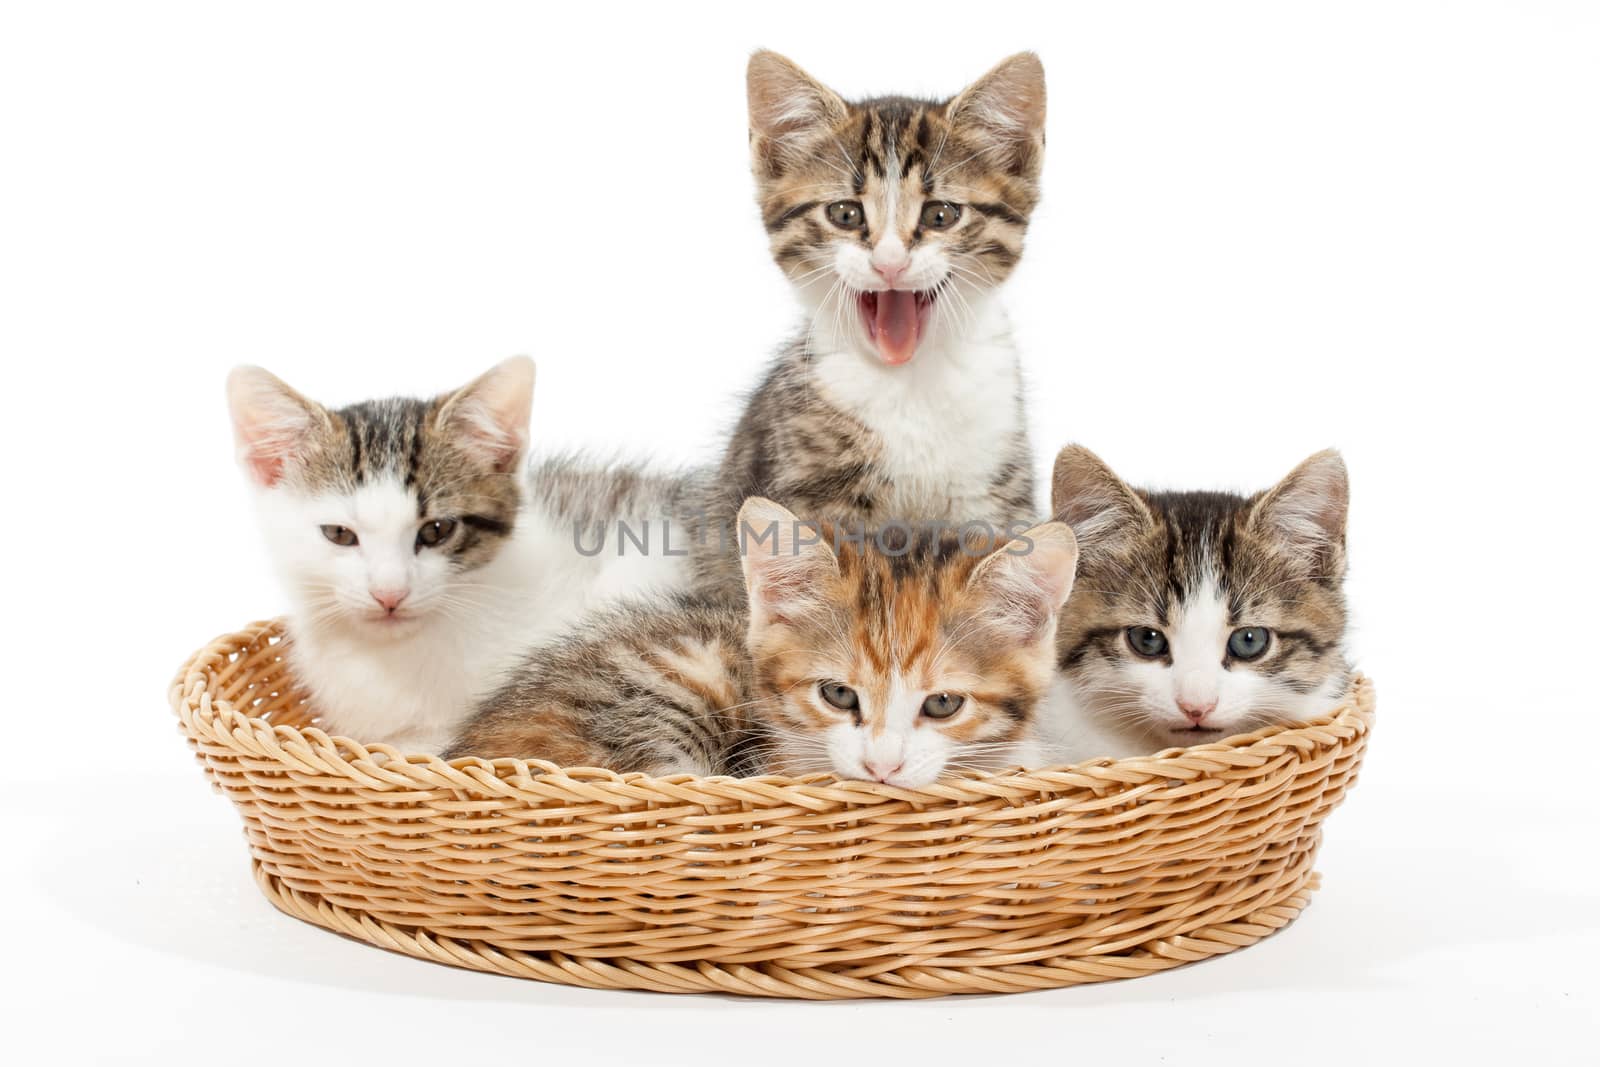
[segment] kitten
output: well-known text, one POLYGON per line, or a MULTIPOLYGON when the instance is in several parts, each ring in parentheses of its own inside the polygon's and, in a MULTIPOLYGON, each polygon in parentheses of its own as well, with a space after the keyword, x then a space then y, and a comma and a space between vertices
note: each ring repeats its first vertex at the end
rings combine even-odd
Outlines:
POLYGON ((835 530, 810 528, 770 500, 748 500, 739 515, 748 598, 742 609, 709 596, 681 597, 666 610, 625 606, 584 633, 533 653, 507 687, 490 699, 452 746, 448 756, 543 758, 565 766, 593 766, 658 774, 832 773, 914 789, 956 769, 991 769, 1038 762, 1027 736, 1035 706, 1052 682, 1056 617, 1072 586, 1077 550, 1071 531, 1061 523, 1045 523, 992 550, 948 533, 834 541, 835 530))
POLYGON ((547 637, 597 600, 635 589, 672 589, 686 574, 679 559, 578 552, 572 523, 620 515, 663 515, 675 505, 676 482, 629 469, 588 468, 572 457, 547 460, 529 476, 523 465, 534 373, 531 360, 508 360, 460 390, 430 400, 390 399, 330 410, 302 396, 263 369, 240 366, 228 379, 228 395, 239 455, 252 487, 270 555, 291 596, 286 653, 293 673, 309 692, 323 729, 367 744, 386 743, 406 752, 437 752, 479 699, 496 688, 529 644, 547 637))
POLYGON ((1052 479, 1055 517, 1073 526, 1083 555, 1076 591, 1062 614, 1058 636, 1060 676, 1041 722, 1046 750, 1056 762, 1147 754, 1169 747, 1205 743, 1272 724, 1307 720, 1331 711, 1347 691, 1351 676, 1344 650, 1346 613, 1343 589, 1348 483, 1344 461, 1332 450, 1313 455, 1270 490, 1247 497, 1221 492, 1153 492, 1130 488, 1090 451, 1071 445, 1058 454, 1052 479))
POLYGON ((849 103, 779 55, 763 51, 752 56, 748 70, 750 141, 759 204, 775 261, 792 282, 807 314, 806 330, 780 354, 752 395, 716 472, 701 484, 692 518, 702 521, 694 557, 701 586, 739 594, 740 572, 730 533, 739 506, 748 496, 769 496, 811 521, 827 520, 861 529, 924 519, 1026 526, 1037 516, 1018 362, 1006 317, 993 295, 1018 263, 1030 214, 1038 201, 1044 137, 1045 83, 1039 59, 1028 52, 1010 57, 955 97, 940 102, 893 96, 849 103))

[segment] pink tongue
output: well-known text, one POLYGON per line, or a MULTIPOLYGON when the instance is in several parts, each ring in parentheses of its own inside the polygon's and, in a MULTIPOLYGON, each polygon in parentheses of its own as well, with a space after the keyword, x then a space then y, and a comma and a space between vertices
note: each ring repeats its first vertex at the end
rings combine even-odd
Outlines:
POLYGON ((899 365, 910 361, 915 353, 919 338, 919 318, 916 297, 914 291, 890 290, 877 293, 876 318, 876 344, 879 356, 888 365, 899 365))

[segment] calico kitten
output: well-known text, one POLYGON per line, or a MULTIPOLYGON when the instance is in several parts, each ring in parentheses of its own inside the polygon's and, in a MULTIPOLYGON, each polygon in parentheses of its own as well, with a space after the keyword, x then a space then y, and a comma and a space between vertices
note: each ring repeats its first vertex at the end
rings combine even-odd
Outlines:
POLYGON ((634 470, 587 467, 573 457, 547 460, 529 476, 523 465, 534 373, 531 360, 508 360, 462 389, 428 400, 390 399, 330 410, 302 396, 263 369, 241 366, 228 379, 228 396, 241 461, 252 487, 270 554, 292 598, 286 650, 293 674, 309 691, 323 729, 369 744, 386 743, 408 752, 436 752, 529 645, 548 636, 599 598, 640 589, 673 589, 686 574, 678 559, 577 552, 571 522, 606 516, 663 515, 676 504, 677 483, 634 470))
POLYGON ((1053 510, 1077 535, 1083 556, 1076 591, 1062 614, 1058 636, 1060 677, 1041 723, 1047 751, 1056 762, 1147 754, 1167 747, 1200 744, 1275 723, 1307 720, 1332 710, 1348 688, 1351 673, 1344 652, 1346 613, 1343 589, 1348 483, 1344 461, 1332 450, 1312 455, 1272 489, 1247 497, 1221 492, 1153 492, 1130 488, 1089 450, 1070 445, 1057 456, 1053 480, 1053 510))
POLYGON ((1072 532, 1062 523, 1042 523, 998 548, 931 531, 859 542, 801 524, 790 511, 760 498, 746 502, 739 515, 748 598, 743 609, 709 596, 682 597, 667 608, 622 607, 591 629, 532 654, 509 685, 489 700, 451 747, 449 756, 544 758, 555 763, 657 774, 832 773, 911 788, 927 785, 949 770, 1005 767, 1037 761, 1027 737, 1036 704, 1051 684, 1056 615, 1071 589, 1077 552, 1072 532))
POLYGON ((777 358, 751 397, 718 468, 697 493, 695 515, 703 524, 695 559, 702 586, 738 595, 740 574, 730 532, 740 502, 753 495, 774 498, 805 518, 867 528, 898 520, 979 521, 1022 529, 1036 514, 1017 355, 995 292, 1015 268, 1038 196, 1044 137, 1045 87, 1042 66, 1032 53, 1013 55, 952 99, 933 101, 891 96, 848 103, 783 57, 763 50, 751 58, 748 70, 750 141, 757 196, 774 260, 790 279, 807 313, 806 329, 777 358))

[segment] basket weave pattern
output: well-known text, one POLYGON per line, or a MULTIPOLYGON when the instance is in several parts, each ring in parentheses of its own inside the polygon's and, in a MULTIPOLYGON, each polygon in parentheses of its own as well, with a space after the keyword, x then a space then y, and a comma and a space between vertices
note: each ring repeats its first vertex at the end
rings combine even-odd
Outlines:
POLYGON ((1308 902, 1322 822, 1355 780, 1371 725, 1375 697, 1369 681, 1359 680, 1349 703, 1327 719, 1146 758, 1096 761, 1050 771, 961 775, 917 791, 830 779, 651 777, 559 768, 541 761, 443 761, 333 738, 310 725, 310 710, 283 670, 280 624, 267 622, 215 640, 184 665, 171 690, 174 709, 209 778, 238 807, 259 885, 272 904, 291 915, 391 950, 458 966, 589 987, 829 998, 1021 991, 1146 974, 1245 947, 1289 923, 1308 902))

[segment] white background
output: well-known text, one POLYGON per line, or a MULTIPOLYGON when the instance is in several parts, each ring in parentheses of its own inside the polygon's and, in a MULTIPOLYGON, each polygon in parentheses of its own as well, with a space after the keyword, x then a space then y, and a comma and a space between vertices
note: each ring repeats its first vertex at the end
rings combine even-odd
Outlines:
POLYGON ((1594 362, 1600 347, 1600 18, 1593 4, 1388 2, 1327 4, 911 4, 684 10, 675 5, 6 5, 0 23, 0 276, 9 758, 3 776, 8 1038, 59 1058, 314 1062, 820 1063, 1387 1062, 1413 1052, 1474 1061, 1593 1062, 1600 924, 1596 884, 1594 362), (539 359, 535 438, 690 461, 709 458, 764 361, 797 323, 786 285, 767 256, 745 161, 744 61, 757 45, 781 49, 844 93, 951 93, 1012 50, 1040 52, 1051 91, 1045 195, 1007 299, 1025 357, 1039 470, 1066 441, 1086 442, 1132 480, 1176 486, 1263 487, 1320 446, 1342 447, 1352 472, 1353 647, 1380 687, 1380 719, 1363 782, 1328 826, 1323 889, 1296 925, 1244 953, 1138 981, 1003 998, 818 1005, 598 993, 453 971, 348 942, 278 915, 255 893, 233 811, 203 785, 166 708, 167 681, 184 655, 217 633, 280 610, 233 466, 221 385, 231 364, 256 361, 325 402, 447 389, 513 352, 539 359))

